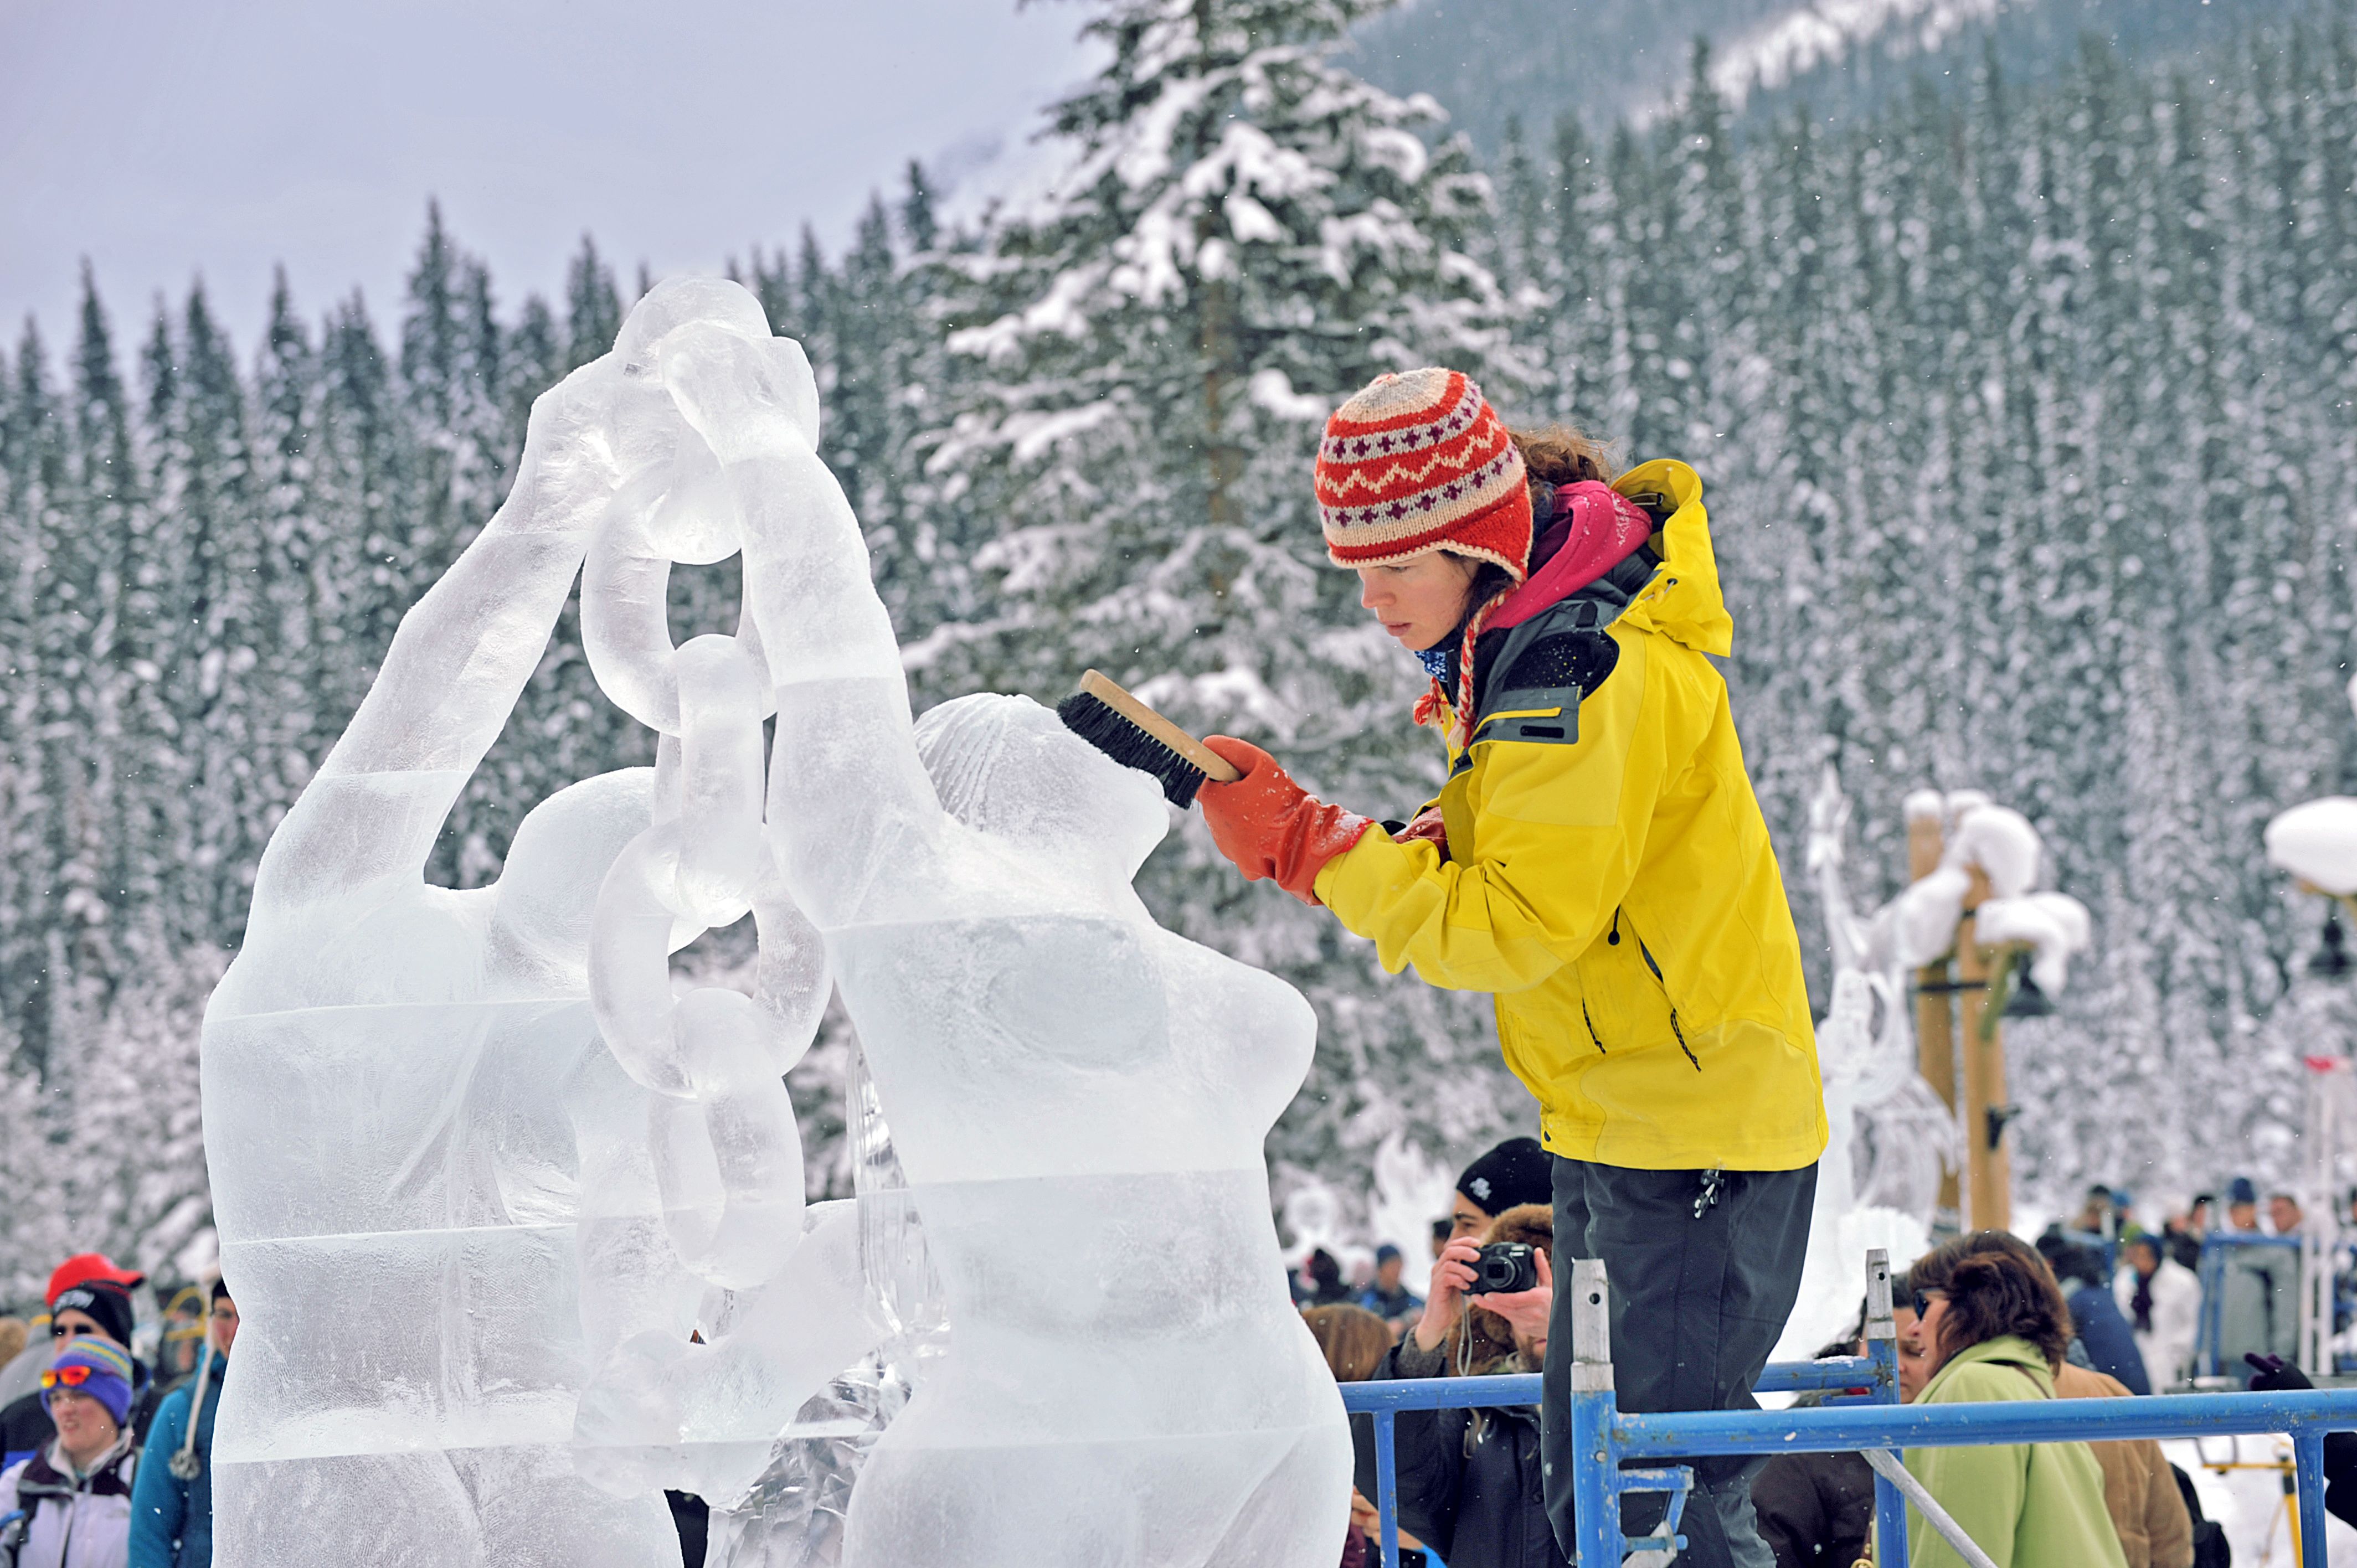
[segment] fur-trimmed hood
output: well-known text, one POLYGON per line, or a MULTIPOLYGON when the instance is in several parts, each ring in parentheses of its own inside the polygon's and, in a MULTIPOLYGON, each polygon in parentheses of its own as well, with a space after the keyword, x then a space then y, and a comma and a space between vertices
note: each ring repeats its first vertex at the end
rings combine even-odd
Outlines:
MULTIPOLYGON (((1523 1363, 1508 1324, 1501 1316, 1480 1306, 1480 1296, 1469 1298, 1459 1320, 1444 1343, 1445 1375, 1474 1376, 1541 1369, 1523 1363)), ((1506 1209, 1496 1217, 1480 1236, 1480 1244, 1520 1241, 1553 1252, 1553 1213, 1550 1204, 1527 1204, 1506 1209)))

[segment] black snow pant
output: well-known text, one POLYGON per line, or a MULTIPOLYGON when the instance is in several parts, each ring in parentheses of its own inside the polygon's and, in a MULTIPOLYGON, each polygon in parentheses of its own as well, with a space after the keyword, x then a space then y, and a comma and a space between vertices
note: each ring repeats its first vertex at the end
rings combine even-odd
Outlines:
MULTIPOLYGON (((1816 1182, 1816 1168, 1761 1173, 1639 1170, 1555 1157, 1553 1162, 1555 1303, 1544 1364, 1542 1447, 1547 1514, 1566 1556, 1575 1558, 1569 1387, 1573 1356, 1571 1262, 1587 1257, 1604 1261, 1609 1284, 1610 1346, 1618 1408, 1627 1412, 1759 1408, 1750 1392, 1797 1300, 1816 1182)), ((1696 1482, 1679 1525, 1689 1544, 1676 1560, 1680 1568, 1772 1568, 1772 1556, 1758 1533, 1748 1494, 1759 1460, 1717 1455, 1693 1461, 1696 1482)), ((1622 1527, 1631 1536, 1654 1529, 1667 1502, 1661 1493, 1627 1497, 1622 1527)))

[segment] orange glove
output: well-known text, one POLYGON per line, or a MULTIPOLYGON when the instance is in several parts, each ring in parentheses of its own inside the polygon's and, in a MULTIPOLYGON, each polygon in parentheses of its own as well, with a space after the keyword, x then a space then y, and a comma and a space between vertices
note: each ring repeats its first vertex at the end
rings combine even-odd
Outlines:
POLYGON ((1250 880, 1271 879, 1305 904, 1319 906, 1313 884, 1327 862, 1354 846, 1372 824, 1370 820, 1311 798, 1261 748, 1233 737, 1214 736, 1205 738, 1205 746, 1236 767, 1245 776, 1233 783, 1204 782, 1196 795, 1217 847, 1250 880))

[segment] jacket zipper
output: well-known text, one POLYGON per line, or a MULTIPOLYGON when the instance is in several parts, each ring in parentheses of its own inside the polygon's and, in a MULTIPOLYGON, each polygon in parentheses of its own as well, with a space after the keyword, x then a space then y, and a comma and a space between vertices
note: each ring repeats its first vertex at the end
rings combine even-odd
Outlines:
MULTIPOLYGON (((1669 1000, 1665 978, 1660 966, 1640 937, 1638 940, 1638 947, 1644 962, 1661 986, 1669 1007, 1669 1015, 1674 1034, 1682 1051, 1697 1072, 1701 1072, 1701 1065, 1684 1036, 1674 1003, 1669 1000)), ((1616 910, 1615 928, 1617 931, 1619 915, 1616 910)))
POLYGON ((1594 1026, 1583 996, 1580 1003, 1584 1022, 1600 1056, 1609 1054, 1603 1045, 1594 1026))

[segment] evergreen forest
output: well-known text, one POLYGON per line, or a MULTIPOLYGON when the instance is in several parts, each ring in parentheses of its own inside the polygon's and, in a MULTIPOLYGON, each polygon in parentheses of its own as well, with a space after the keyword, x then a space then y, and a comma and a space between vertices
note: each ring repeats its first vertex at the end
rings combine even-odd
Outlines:
MULTIPOLYGON (((2264 865, 2259 830, 2286 805, 2357 785, 2350 556, 2357 534, 2357 20, 2337 5, 2261 17, 2191 70, 2090 41, 2059 69, 2017 82, 1996 54, 1830 123, 1798 102, 1737 121, 1700 60, 1677 108, 1642 130, 1515 121, 1481 154, 1422 100, 1370 84, 1334 52, 1373 0, 1093 0, 1085 14, 1110 62, 1048 114, 1063 163, 1052 179, 950 224, 916 165, 834 254, 813 239, 731 266, 820 370, 828 460, 861 516, 920 708, 977 688, 1057 698, 1094 664, 1189 726, 1254 738, 1320 794, 1376 816, 1405 816, 1437 788, 1441 758, 1407 714, 1426 678, 1357 608, 1355 581, 1324 562, 1308 472, 1325 413, 1378 371, 1441 360, 1471 371, 1514 423, 1575 422, 1638 459, 1679 456, 1702 472, 1737 637, 1727 675, 1824 1007, 1823 930, 1800 859, 1809 800, 1830 766, 1856 802, 1850 862, 1883 897, 1903 876, 1906 791, 1977 787, 2031 817, 2096 935, 2055 1015, 2011 1029, 2017 1169, 2033 1198, 2100 1178, 2160 1193, 2294 1169, 2305 1054, 2348 1048, 2348 982, 2312 965, 2325 911, 2264 865)), ((20 1200, 0 1221, 5 1293, 22 1295, 72 1240, 159 1264, 207 1224, 196 1067, 202 1001, 237 944, 259 849, 350 718, 399 618, 500 503, 536 394, 608 347, 632 293, 585 239, 562 300, 511 299, 432 211, 402 299, 305 309, 283 275, 262 342, 231 343, 200 285, 134 321, 88 288, 77 320, 27 323, 0 356, 0 1176, 20 1200)), ((1318 1063, 1270 1147, 1280 1192, 1321 1179, 1359 1199, 1385 1145, 1452 1165, 1536 1117, 1501 1063, 1484 1001, 1382 974, 1367 944, 1221 862, 1190 813, 1140 877, 1163 921, 1293 981, 1320 1012, 1318 1063)), ((652 759, 650 736, 598 694, 569 610, 517 713, 447 828, 428 875, 456 886, 490 880, 523 811, 567 782, 652 759)), ((841 1020, 797 1079, 815 1193, 843 1189, 841 1020)), ((734 628, 731 566, 674 577, 674 634, 734 628)), ((716 939, 685 958, 725 971, 733 950, 716 939)))

